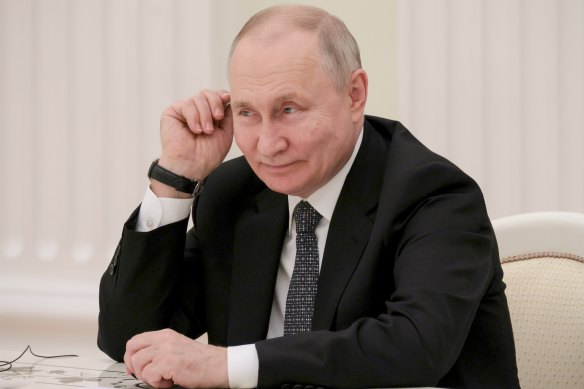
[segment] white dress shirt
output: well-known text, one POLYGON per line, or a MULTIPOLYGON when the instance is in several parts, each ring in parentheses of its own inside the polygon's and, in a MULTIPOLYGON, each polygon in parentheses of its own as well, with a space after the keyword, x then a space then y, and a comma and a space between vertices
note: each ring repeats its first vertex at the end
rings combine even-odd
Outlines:
MULTIPOLYGON (((293 213, 295 207, 303 198, 289 195, 288 199, 289 217, 289 226, 284 242, 275 286, 275 290, 269 324, 267 338, 271 338, 283 336, 284 324, 284 315, 288 290, 294 266, 296 249, 296 231, 293 213)), ((321 265, 327 236, 332 215, 348 172, 352 166, 362 141, 363 131, 361 131, 351 157, 339 172, 328 182, 304 200, 308 201, 322 216, 315 231, 317 237, 319 254, 319 269, 321 265)), ((189 217, 193 199, 182 199, 158 198, 148 187, 144 196, 137 221, 136 230, 141 232, 149 231, 189 217)), ((228 361, 228 380, 231 388, 252 388, 257 386, 258 380, 259 362, 255 345, 250 344, 238 346, 227 347, 228 361)))

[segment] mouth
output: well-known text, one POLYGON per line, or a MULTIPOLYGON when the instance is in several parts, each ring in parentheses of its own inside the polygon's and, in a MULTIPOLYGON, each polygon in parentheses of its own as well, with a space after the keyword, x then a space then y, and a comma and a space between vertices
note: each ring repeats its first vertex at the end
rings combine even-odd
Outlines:
POLYGON ((284 173, 295 165, 295 161, 290 163, 274 164, 264 163, 260 163, 262 169, 273 174, 284 173))

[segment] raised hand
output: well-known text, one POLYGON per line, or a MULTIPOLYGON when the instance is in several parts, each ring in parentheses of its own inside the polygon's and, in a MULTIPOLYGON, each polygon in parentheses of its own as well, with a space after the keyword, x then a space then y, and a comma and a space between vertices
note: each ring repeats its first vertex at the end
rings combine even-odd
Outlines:
MULTIPOLYGON (((192 179, 203 180, 223 161, 232 144, 233 136, 233 118, 229 107, 230 97, 229 93, 224 90, 215 91, 204 90, 189 98, 175 102, 162 113, 160 132, 162 151, 159 164, 172 172, 192 179)), ((167 197, 177 197, 172 194, 178 194, 165 185, 153 180, 152 189, 157 195, 167 197)))

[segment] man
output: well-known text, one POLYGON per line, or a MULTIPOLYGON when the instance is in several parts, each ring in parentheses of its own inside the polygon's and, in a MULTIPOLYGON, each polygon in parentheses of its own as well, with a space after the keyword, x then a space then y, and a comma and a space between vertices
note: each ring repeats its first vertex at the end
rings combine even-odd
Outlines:
POLYGON ((518 386, 513 338, 495 240, 479 189, 475 182, 446 160, 428 151, 398 122, 364 115, 368 83, 354 39, 341 21, 321 10, 305 6, 278 6, 262 11, 251 18, 233 42, 229 63, 230 91, 204 91, 165 110, 161 122, 162 157, 150 167, 151 184, 142 204, 127 222, 109 270, 103 275, 100 292, 99 347, 114 359, 125 361, 129 373, 154 386, 217 387, 273 387, 299 384, 338 387, 427 386, 512 388, 518 386), (222 164, 233 136, 245 156, 222 164), (194 228, 185 235, 193 191, 197 195, 193 209, 194 228), (192 340, 207 331, 209 346, 192 340))

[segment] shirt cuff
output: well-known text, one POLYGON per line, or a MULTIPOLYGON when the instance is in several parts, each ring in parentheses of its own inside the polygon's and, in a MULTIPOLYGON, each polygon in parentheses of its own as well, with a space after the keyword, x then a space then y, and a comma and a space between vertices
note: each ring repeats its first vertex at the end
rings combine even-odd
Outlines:
POLYGON ((136 225, 136 231, 141 232, 147 232, 155 229, 184 219, 188 217, 190 213, 193 204, 194 198, 183 199, 169 198, 158 198, 148 186, 144 195, 136 225))
POLYGON ((258 383, 259 361, 257 351, 254 344, 249 344, 245 345, 227 347, 228 369, 228 378, 230 388, 256 388, 258 383))

